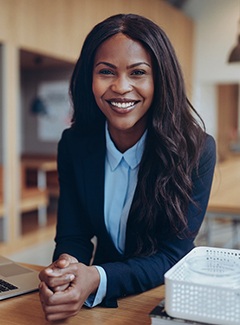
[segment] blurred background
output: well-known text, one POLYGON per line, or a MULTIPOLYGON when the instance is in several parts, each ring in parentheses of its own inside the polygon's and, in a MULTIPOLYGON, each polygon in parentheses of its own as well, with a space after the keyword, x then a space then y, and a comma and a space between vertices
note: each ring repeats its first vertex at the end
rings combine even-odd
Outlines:
POLYGON ((85 36, 95 24, 110 15, 122 12, 141 14, 153 20, 165 30, 173 44, 182 67, 189 99, 202 117, 206 125, 207 132, 214 136, 217 143, 218 161, 209 205, 204 224, 195 244, 232 248, 239 248, 240 200, 239 196, 240 180, 240 56, 240 0, 91 0, 0 0, 0 198, 0 254, 8 256, 23 262, 45 265, 50 264, 54 244, 58 191, 56 164, 57 144, 63 130, 69 127, 72 113, 68 95, 69 80, 85 36))

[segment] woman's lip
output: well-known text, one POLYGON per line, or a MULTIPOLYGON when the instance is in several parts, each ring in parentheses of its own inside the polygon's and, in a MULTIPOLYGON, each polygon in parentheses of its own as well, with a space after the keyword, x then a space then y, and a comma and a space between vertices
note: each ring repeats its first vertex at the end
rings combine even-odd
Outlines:
POLYGON ((117 109, 128 110, 130 109, 138 103, 140 101, 134 100, 119 100, 113 99, 111 100, 107 100, 107 101, 111 106, 112 107, 116 108, 117 109))
POLYGON ((131 111, 135 108, 136 105, 139 101, 134 100, 130 101, 125 101, 107 100, 107 101, 110 106, 112 110, 120 114, 125 114, 131 111))

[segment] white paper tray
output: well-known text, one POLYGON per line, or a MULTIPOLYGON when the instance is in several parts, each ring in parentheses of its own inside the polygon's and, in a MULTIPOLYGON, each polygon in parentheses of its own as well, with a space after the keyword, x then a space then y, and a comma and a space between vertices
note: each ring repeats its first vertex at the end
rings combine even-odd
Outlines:
POLYGON ((165 274, 165 306, 167 313, 171 316, 196 321, 206 322, 211 324, 226 325, 240 325, 240 250, 216 248, 210 247, 196 247, 167 272, 165 274))

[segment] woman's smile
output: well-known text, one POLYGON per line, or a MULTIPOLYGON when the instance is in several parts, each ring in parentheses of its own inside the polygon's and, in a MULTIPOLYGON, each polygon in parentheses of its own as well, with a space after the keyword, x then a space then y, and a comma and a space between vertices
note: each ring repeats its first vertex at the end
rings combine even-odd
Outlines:
POLYGON ((121 114, 125 114, 131 111, 135 108, 137 103, 139 103, 139 101, 135 100, 126 100, 114 99, 110 99, 112 100, 107 100, 107 101, 112 109, 116 112, 121 114))

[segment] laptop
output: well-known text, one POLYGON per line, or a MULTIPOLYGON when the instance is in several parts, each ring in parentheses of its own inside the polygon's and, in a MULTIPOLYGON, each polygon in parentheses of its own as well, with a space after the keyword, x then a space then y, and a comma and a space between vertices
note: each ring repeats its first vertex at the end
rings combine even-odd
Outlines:
POLYGON ((6 299, 20 295, 30 292, 38 290, 38 286, 40 282, 38 276, 39 272, 28 268, 24 266, 24 267, 17 263, 7 258, 0 255, 0 300, 6 299))

